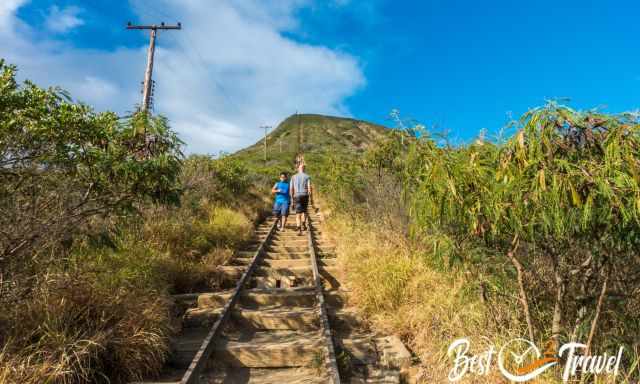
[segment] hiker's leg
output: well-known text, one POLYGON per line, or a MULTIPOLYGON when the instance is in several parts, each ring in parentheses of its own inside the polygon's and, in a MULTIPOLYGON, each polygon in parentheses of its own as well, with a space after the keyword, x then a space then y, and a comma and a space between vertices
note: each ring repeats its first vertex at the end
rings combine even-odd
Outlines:
POLYGON ((308 204, 309 200, 307 195, 303 200, 302 203, 302 226, 305 231, 307 229, 308 211, 308 204))
POLYGON ((299 198, 295 197, 294 196, 293 203, 293 207, 296 218, 296 229, 299 229, 300 227, 300 208, 301 210, 300 202, 299 198))
POLYGON ((296 197, 295 200, 296 223, 297 227, 298 233, 300 236, 302 233, 302 224, 304 208, 304 198, 302 197, 296 197))
POLYGON ((274 203, 273 210, 272 208, 272 212, 276 217, 276 228, 280 225, 281 221, 280 211, 280 207, 278 203, 274 203))
POLYGON ((282 230, 284 230, 285 229, 289 213, 289 207, 288 203, 285 203, 284 206, 282 213, 282 230))

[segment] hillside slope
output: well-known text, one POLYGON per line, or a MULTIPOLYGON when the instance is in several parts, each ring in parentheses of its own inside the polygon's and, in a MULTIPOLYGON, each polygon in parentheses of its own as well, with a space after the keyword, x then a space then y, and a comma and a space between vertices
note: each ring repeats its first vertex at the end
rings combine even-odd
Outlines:
POLYGON ((383 126, 355 119, 311 114, 299 114, 290 116, 279 124, 267 137, 268 151, 266 163, 264 159, 264 141, 260 140, 255 144, 237 152, 234 156, 260 167, 277 167, 290 166, 299 150, 299 141, 301 141, 301 148, 307 157, 323 156, 329 153, 334 154, 355 155, 361 153, 388 129, 383 126))

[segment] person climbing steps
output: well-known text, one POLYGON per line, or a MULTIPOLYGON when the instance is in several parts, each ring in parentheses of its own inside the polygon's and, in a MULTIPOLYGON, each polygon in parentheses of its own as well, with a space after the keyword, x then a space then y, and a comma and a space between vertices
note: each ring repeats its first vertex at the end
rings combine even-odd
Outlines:
POLYGON ((290 187, 287 172, 281 172, 279 176, 279 181, 274 184, 271 191, 275 196, 273 209, 273 213, 277 218, 278 223, 276 228, 281 231, 285 230, 286 225, 289 212, 290 201, 289 194, 290 187))
POLYGON ((291 178, 290 187, 290 195, 294 205, 296 216, 296 228, 300 236, 302 232, 307 230, 307 223, 306 225, 308 207, 312 194, 312 187, 310 177, 309 175, 305 173, 305 167, 304 163, 298 164, 298 172, 291 178))

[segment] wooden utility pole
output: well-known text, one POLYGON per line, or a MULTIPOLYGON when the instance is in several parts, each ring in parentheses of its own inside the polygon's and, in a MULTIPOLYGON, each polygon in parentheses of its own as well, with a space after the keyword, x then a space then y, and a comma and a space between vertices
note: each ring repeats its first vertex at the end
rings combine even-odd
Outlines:
POLYGON ((177 25, 167 25, 163 22, 159 25, 133 25, 130 21, 127 25, 127 29, 140 30, 150 30, 150 42, 148 52, 147 64, 145 72, 144 83, 143 88, 142 111, 148 112, 151 98, 152 79, 153 65, 154 61, 155 43, 157 32, 159 30, 181 30, 181 23, 177 23, 177 25))
POLYGON ((303 128, 300 120, 300 116, 296 111, 298 126, 298 152, 301 153, 302 153, 303 149, 304 135, 303 137, 303 128))
POLYGON ((264 160, 266 163, 267 159, 267 137, 268 129, 272 128, 270 127, 272 126, 265 125, 260 128, 263 128, 265 130, 264 141, 264 160))

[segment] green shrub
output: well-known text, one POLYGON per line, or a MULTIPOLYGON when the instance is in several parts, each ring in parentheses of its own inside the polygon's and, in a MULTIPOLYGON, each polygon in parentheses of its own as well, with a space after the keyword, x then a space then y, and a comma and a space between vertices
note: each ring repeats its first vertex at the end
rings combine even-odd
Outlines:
POLYGON ((65 93, 52 89, 42 89, 29 82, 21 86, 15 80, 15 67, 7 66, 0 59, 0 226, 5 229, 0 240, 0 269, 4 274, 26 270, 32 266, 28 259, 41 264, 51 260, 52 252, 82 230, 89 220, 97 216, 111 216, 134 212, 136 205, 148 202, 165 204, 178 202, 180 187, 178 177, 181 163, 180 140, 168 127, 166 119, 139 112, 129 119, 121 120, 113 112, 96 113, 87 105, 71 103, 65 93), (141 130, 146 130, 146 136, 141 134, 141 130))
POLYGON ((240 212, 228 208, 217 206, 203 201, 197 209, 197 213, 192 215, 188 212, 179 212, 175 215, 168 211, 165 216, 148 221, 145 227, 145 235, 154 246, 161 252, 165 252, 175 258, 182 258, 194 261, 200 261, 210 252, 219 247, 234 248, 251 237, 252 233, 252 222, 240 212))

